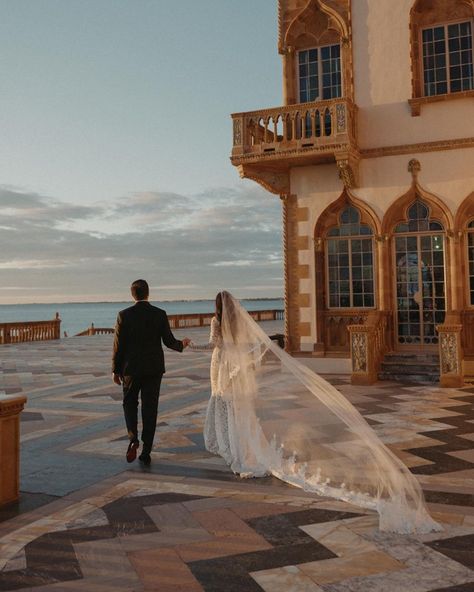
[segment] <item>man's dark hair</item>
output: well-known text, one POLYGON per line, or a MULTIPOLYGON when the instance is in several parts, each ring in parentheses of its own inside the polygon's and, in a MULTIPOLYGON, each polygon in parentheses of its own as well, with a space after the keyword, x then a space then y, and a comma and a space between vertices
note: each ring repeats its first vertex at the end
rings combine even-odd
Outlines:
POLYGON ((149 287, 146 281, 142 279, 138 279, 133 282, 131 286, 131 293, 133 297, 136 301, 145 300, 149 297, 149 287))

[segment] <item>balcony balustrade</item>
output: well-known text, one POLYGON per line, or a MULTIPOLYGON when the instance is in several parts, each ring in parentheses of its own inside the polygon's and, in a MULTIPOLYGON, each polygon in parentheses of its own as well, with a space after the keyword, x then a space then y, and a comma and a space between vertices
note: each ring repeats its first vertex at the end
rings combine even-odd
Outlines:
MULTIPOLYGON (((241 176, 251 178, 265 185, 265 180, 269 180, 268 175, 287 172, 291 166, 300 166, 332 162, 337 162, 343 179, 349 185, 355 185, 354 164, 358 159, 356 122, 357 116, 357 107, 348 99, 341 98, 322 101, 296 104, 257 111, 233 114, 233 146, 231 160, 234 165, 239 167, 241 176), (258 173, 264 173, 260 179, 258 173)), ((276 194, 279 187, 274 187, 276 194)))

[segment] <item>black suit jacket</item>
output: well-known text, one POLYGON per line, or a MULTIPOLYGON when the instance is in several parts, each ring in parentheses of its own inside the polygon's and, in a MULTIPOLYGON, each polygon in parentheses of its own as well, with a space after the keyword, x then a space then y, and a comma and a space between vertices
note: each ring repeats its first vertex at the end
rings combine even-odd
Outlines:
POLYGON ((118 313, 115 329, 112 368, 113 373, 125 376, 155 376, 165 373, 164 355, 161 341, 169 348, 181 352, 183 348, 182 341, 175 339, 171 331, 167 315, 165 311, 152 305, 147 301, 138 301, 132 306, 118 313))

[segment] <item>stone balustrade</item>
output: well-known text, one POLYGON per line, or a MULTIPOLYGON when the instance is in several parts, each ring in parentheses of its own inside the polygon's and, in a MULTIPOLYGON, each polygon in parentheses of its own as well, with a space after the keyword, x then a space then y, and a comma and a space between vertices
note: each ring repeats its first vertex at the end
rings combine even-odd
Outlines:
POLYGON ((35 321, 4 323, 0 323, 0 344, 19 343, 25 342, 51 340, 60 338, 60 328, 61 320, 57 312, 55 319, 48 321, 35 321))
MULTIPOLYGON (((209 326, 215 313, 195 313, 176 315, 168 315, 169 322, 172 329, 201 327, 209 326)), ((256 322, 271 320, 284 320, 284 310, 277 309, 272 310, 250 311, 249 313, 256 322)), ((92 322, 91 327, 76 335, 79 336, 106 334, 114 334, 114 328, 96 328, 92 322)))
POLYGON ((356 145, 356 117, 357 107, 348 99, 340 98, 314 102, 303 103, 256 111, 233 114, 233 139, 232 162, 237 165, 242 161, 260 157, 266 158, 277 155, 291 155, 295 149, 317 150, 322 153, 330 153, 356 145))
POLYGON ((0 506, 18 500, 19 496, 19 473, 20 451, 20 431, 19 422, 20 414, 26 401, 26 397, 14 395, 0 395, 0 457, 1 461, 0 466, 0 506))

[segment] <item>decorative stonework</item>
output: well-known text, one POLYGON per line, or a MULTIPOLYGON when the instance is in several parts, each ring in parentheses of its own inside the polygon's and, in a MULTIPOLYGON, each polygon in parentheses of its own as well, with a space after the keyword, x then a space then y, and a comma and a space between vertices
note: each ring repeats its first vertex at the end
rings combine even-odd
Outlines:
POLYGON ((244 165, 240 165, 238 168, 240 177, 254 180, 267 190, 277 195, 288 194, 290 190, 289 176, 287 172, 277 172, 257 169, 248 167, 244 165))
POLYGON ((462 138, 419 143, 413 144, 408 144, 402 145, 360 149, 360 158, 375 158, 398 155, 433 152, 450 150, 454 150, 474 147, 474 136, 467 138, 462 138))
POLYGON ((458 347, 456 335, 451 333, 442 333, 440 338, 441 358, 441 372, 444 374, 449 374, 451 373, 458 374, 460 369, 459 364, 458 347))
POLYGON ((298 203, 295 195, 287 194, 282 196, 283 247, 284 253, 285 308, 285 344, 286 350, 290 352, 299 350, 300 346, 300 326, 299 303, 299 280, 297 271, 298 267, 298 250, 297 246, 298 236, 298 223, 297 219, 298 203))
POLYGON ((340 103, 339 102, 336 106, 336 117, 337 129, 337 133, 341 133, 346 131, 347 124, 346 123, 346 112, 345 105, 340 103))
POLYGON ((348 159, 343 160, 338 160, 337 164, 339 172, 339 177, 342 181, 345 187, 350 189, 356 186, 355 177, 354 173, 348 159))
POLYGON ((416 183, 418 176, 418 175, 421 170, 421 165, 420 163, 417 159, 413 159, 409 161, 408 166, 408 170, 411 174, 413 178, 413 181, 416 183))
POLYGON ((463 354, 461 342, 461 333, 464 327, 460 324, 445 324, 436 327, 439 337, 440 373, 440 381, 442 386, 447 387, 453 387, 462 386, 464 382, 463 367, 463 354))
POLYGON ((242 143, 242 124, 241 119, 234 119, 233 122, 233 142, 234 146, 243 144, 242 143))
MULTIPOLYGON (((345 96, 352 99, 354 95, 351 14, 350 0, 279 0, 278 25, 279 37, 278 46, 280 54, 287 56, 287 48, 291 47, 298 50, 340 42, 341 46, 341 58, 343 83, 345 96)), ((293 60, 288 57, 284 58, 284 84, 286 104, 297 103, 297 85, 296 66, 293 60)))
POLYGON ((367 333, 363 332, 355 332, 351 334, 351 346, 352 368, 352 373, 366 373, 368 364, 367 355, 367 333))

